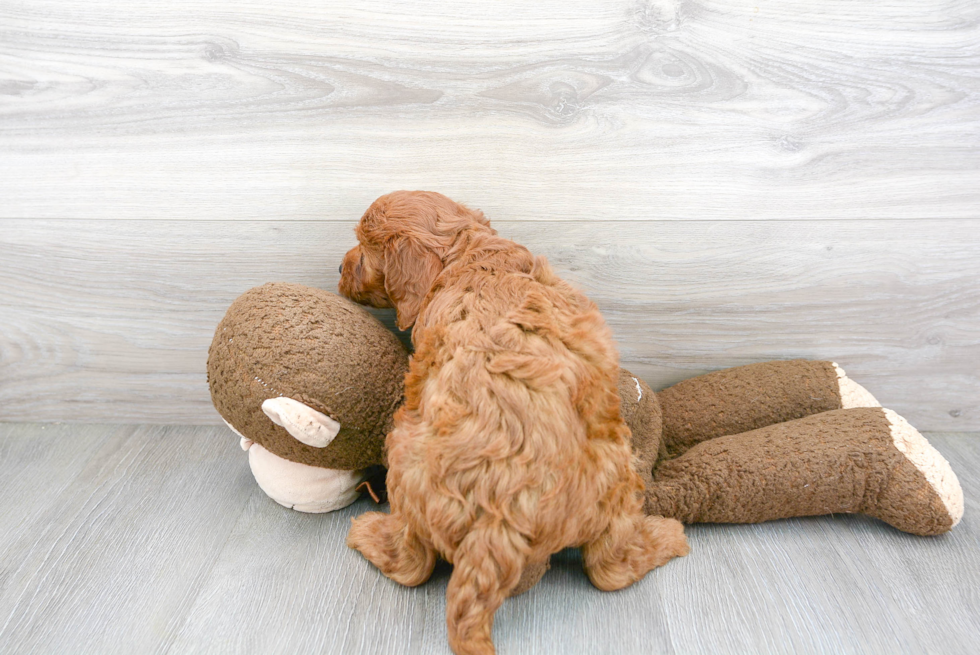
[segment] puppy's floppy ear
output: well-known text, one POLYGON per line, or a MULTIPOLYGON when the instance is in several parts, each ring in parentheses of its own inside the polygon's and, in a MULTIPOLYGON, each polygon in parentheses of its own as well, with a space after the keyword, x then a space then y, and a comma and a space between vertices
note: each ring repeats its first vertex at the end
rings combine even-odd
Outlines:
POLYGON ((411 239, 402 238, 390 241, 386 249, 384 269, 386 293, 396 309, 396 323, 399 330, 406 330, 414 325, 425 297, 432 286, 435 279, 443 269, 442 261, 435 253, 421 247, 411 239))

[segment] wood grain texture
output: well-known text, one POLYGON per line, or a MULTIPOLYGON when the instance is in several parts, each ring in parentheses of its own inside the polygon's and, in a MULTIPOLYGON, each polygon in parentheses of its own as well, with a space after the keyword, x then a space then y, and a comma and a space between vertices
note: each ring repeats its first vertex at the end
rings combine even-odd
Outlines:
MULTIPOLYGON (((393 583, 343 543, 352 517, 375 506, 364 500, 334 514, 304 515, 278 506, 256 489, 234 435, 225 428, 200 427, 0 425, 0 476, 6 480, 26 466, 40 479, 58 480, 35 499, 0 494, 0 527, 21 526, 15 539, 0 539, 0 652, 197 653, 448 653, 444 595, 451 568, 441 563, 430 581, 412 590, 393 583), (67 457, 71 447, 91 452, 89 457, 67 457), (53 447, 74 440, 68 450, 53 447)), ((964 519, 951 533, 935 538, 914 537, 866 517, 846 515, 777 521, 755 525, 694 525, 687 528, 693 551, 623 591, 605 594, 589 585, 576 550, 559 552, 541 583, 525 595, 507 601, 497 613, 494 635, 499 653, 569 654, 586 653, 887 653, 902 652, 973 653, 980 624, 980 537, 976 518, 980 513, 980 433, 927 435, 959 475, 967 499, 964 519)))
MULTIPOLYGON (((173 427, 101 426, 101 431, 85 426, 52 426, 45 432, 29 426, 0 426, 0 443, 24 444, 34 439, 50 448, 33 462, 33 482, 40 498, 60 490, 55 501, 19 503, 5 494, 0 502, 4 515, 20 516, 14 539, 0 540, 3 582, 0 588, 0 652, 166 653, 174 635, 250 496, 260 492, 240 459, 227 457, 232 441, 226 428, 216 427, 183 431, 173 427), (76 439, 90 454, 67 463, 59 450, 77 448, 76 439), (56 483, 75 475, 67 486, 56 483), (62 432, 55 441, 49 431, 62 432)), ((25 456, 1 460, 3 479, 18 472, 25 456)))
MULTIPOLYGON (((666 222, 493 222, 501 233, 548 257, 559 273, 586 291, 598 304, 615 332, 624 365, 657 388, 712 370, 759 361, 799 357, 836 360, 860 383, 922 430, 980 428, 980 285, 980 234, 972 220, 949 221, 666 222)), ((352 223, 290 222, 75 221, 7 220, 0 241, 0 420, 46 420, 217 423, 205 381, 205 359, 215 326, 232 300, 248 288, 277 279, 335 290, 339 258, 354 242, 352 223)))
POLYGON ((412 1, 378 3, 234 1, 6 0, 0 14, 0 218, 350 220, 380 193, 397 188, 433 188, 481 207, 501 220, 980 218, 980 39, 976 38, 980 7, 974 0, 892 0, 884 5, 834 0, 620 0, 605 3, 556 1, 499 3, 412 1))
MULTIPOLYGON (((26 427, 0 423, 0 473, 3 501, 0 505, 0 553, 10 553, 12 547, 32 525, 38 516, 58 500, 79 474, 88 460, 98 452, 103 443, 126 430, 125 426, 108 427, 103 425, 67 425, 54 424, 26 427)), ((4 557, 0 579, 0 595, 20 563, 4 557)))

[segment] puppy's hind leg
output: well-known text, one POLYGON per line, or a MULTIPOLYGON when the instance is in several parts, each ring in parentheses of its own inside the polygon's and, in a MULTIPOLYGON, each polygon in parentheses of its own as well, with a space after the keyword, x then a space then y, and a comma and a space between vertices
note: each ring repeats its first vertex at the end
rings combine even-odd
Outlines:
POLYGON ((519 581, 526 562, 525 555, 526 545, 519 534, 498 524, 493 526, 476 527, 463 539, 453 556, 453 571, 447 589, 447 623, 450 646, 457 655, 493 655, 492 630, 494 614, 519 581))
POLYGON ((368 512, 352 520, 352 525, 347 538, 347 545, 359 551, 389 578, 405 586, 416 586, 428 580, 434 568, 436 560, 436 553, 432 547, 422 542, 399 515, 379 512, 368 512))
POLYGON ((664 564, 674 557, 687 555, 689 548, 682 525, 678 520, 632 513, 616 515, 610 522, 606 530, 582 548, 584 568, 592 583, 601 590, 610 591, 625 588, 645 576, 650 570, 664 564))

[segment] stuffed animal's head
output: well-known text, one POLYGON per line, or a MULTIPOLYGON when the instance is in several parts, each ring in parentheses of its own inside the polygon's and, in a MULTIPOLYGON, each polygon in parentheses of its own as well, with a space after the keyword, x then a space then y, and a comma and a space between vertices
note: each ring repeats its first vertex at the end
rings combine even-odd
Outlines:
MULTIPOLYGON (((243 447, 255 443, 276 458, 321 469, 353 471, 382 463, 384 438, 392 426, 392 417, 403 398, 403 379, 408 366, 408 354, 398 339, 365 309, 330 292, 294 284, 271 283, 247 291, 233 303, 218 326, 208 354, 208 377, 212 400, 219 414, 243 439, 243 447), (312 436, 301 441, 283 427, 305 422, 295 434, 305 429, 312 436)), ((271 492, 275 500, 288 504, 271 492)))

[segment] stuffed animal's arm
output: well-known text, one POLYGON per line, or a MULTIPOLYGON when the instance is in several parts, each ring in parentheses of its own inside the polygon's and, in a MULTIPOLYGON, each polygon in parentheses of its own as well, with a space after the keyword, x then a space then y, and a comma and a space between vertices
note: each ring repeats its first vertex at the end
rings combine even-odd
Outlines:
POLYGON ((676 518, 684 522, 759 522, 773 519, 835 513, 863 513, 882 520, 903 531, 921 535, 941 534, 953 528, 963 515, 963 492, 947 461, 902 416, 883 408, 855 408, 831 411, 743 433, 702 442, 675 459, 664 462, 654 473, 654 483, 647 488, 646 512, 676 518))
POLYGON ((667 458, 676 457, 698 443, 721 436, 736 434, 827 411, 845 408, 881 406, 871 394, 848 378, 842 369, 832 362, 799 360, 765 362, 727 369, 688 379, 657 393, 663 416, 663 445, 667 458))

